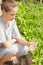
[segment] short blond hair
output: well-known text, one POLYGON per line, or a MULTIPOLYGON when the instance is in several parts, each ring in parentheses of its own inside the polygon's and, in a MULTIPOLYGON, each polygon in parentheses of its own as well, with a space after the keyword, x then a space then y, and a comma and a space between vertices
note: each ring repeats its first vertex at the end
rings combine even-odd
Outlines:
POLYGON ((2 2, 6 2, 7 1, 8 2, 15 1, 13 0, 2 0, 2 2))
POLYGON ((10 0, 2 0, 1 8, 3 11, 3 8, 6 12, 10 11, 11 6, 12 7, 16 7, 18 5, 14 2, 16 1, 10 0))

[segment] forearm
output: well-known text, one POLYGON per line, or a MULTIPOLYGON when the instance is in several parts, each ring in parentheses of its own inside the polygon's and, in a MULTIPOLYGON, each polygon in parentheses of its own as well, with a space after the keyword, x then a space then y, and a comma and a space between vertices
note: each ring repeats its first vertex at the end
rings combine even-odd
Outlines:
POLYGON ((29 42, 22 38, 23 39, 18 39, 17 42, 23 45, 28 46, 30 50, 35 50, 37 46, 35 43, 36 42, 29 42))
POLYGON ((7 47, 11 45, 15 42, 17 41, 14 39, 12 39, 7 41, 2 42, 2 45, 5 47, 7 47))
POLYGON ((30 42, 29 42, 22 38, 18 39, 17 38, 17 42, 23 45, 30 46, 30 42))

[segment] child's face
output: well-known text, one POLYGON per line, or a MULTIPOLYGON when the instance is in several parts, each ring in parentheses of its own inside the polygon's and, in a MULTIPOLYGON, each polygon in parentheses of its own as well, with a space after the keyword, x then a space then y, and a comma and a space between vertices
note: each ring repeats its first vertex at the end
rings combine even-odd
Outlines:
POLYGON ((18 7, 14 7, 16 8, 11 8, 11 10, 7 12, 6 13, 6 17, 8 21, 13 20, 15 17, 18 11, 18 7))

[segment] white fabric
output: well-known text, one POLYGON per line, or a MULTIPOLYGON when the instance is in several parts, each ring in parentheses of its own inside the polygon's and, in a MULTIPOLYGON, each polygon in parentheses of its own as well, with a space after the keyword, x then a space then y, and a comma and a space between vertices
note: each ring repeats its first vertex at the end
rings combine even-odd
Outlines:
POLYGON ((18 53, 19 56, 26 55, 29 49, 27 46, 24 46, 18 43, 14 43, 14 44, 8 47, 9 48, 3 48, 5 47, 0 48, 0 53, 1 51, 0 56, 0 60, 4 55, 14 53, 18 53))

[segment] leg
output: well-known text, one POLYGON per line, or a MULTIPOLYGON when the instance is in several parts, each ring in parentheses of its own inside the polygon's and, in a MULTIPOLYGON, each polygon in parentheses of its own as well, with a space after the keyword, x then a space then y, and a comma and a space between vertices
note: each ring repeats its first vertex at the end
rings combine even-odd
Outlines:
POLYGON ((12 57, 18 54, 18 47, 16 45, 12 45, 7 48, 3 48, 3 46, 0 50, 1 54, 0 52, 0 65, 1 65, 5 62, 7 61, 12 57), (2 51, 2 52, 1 53, 1 51, 2 51))
POLYGON ((17 55, 17 53, 13 53, 15 54, 8 54, 4 56, 0 59, 0 65, 4 65, 2 64, 7 61, 12 57, 17 55))

